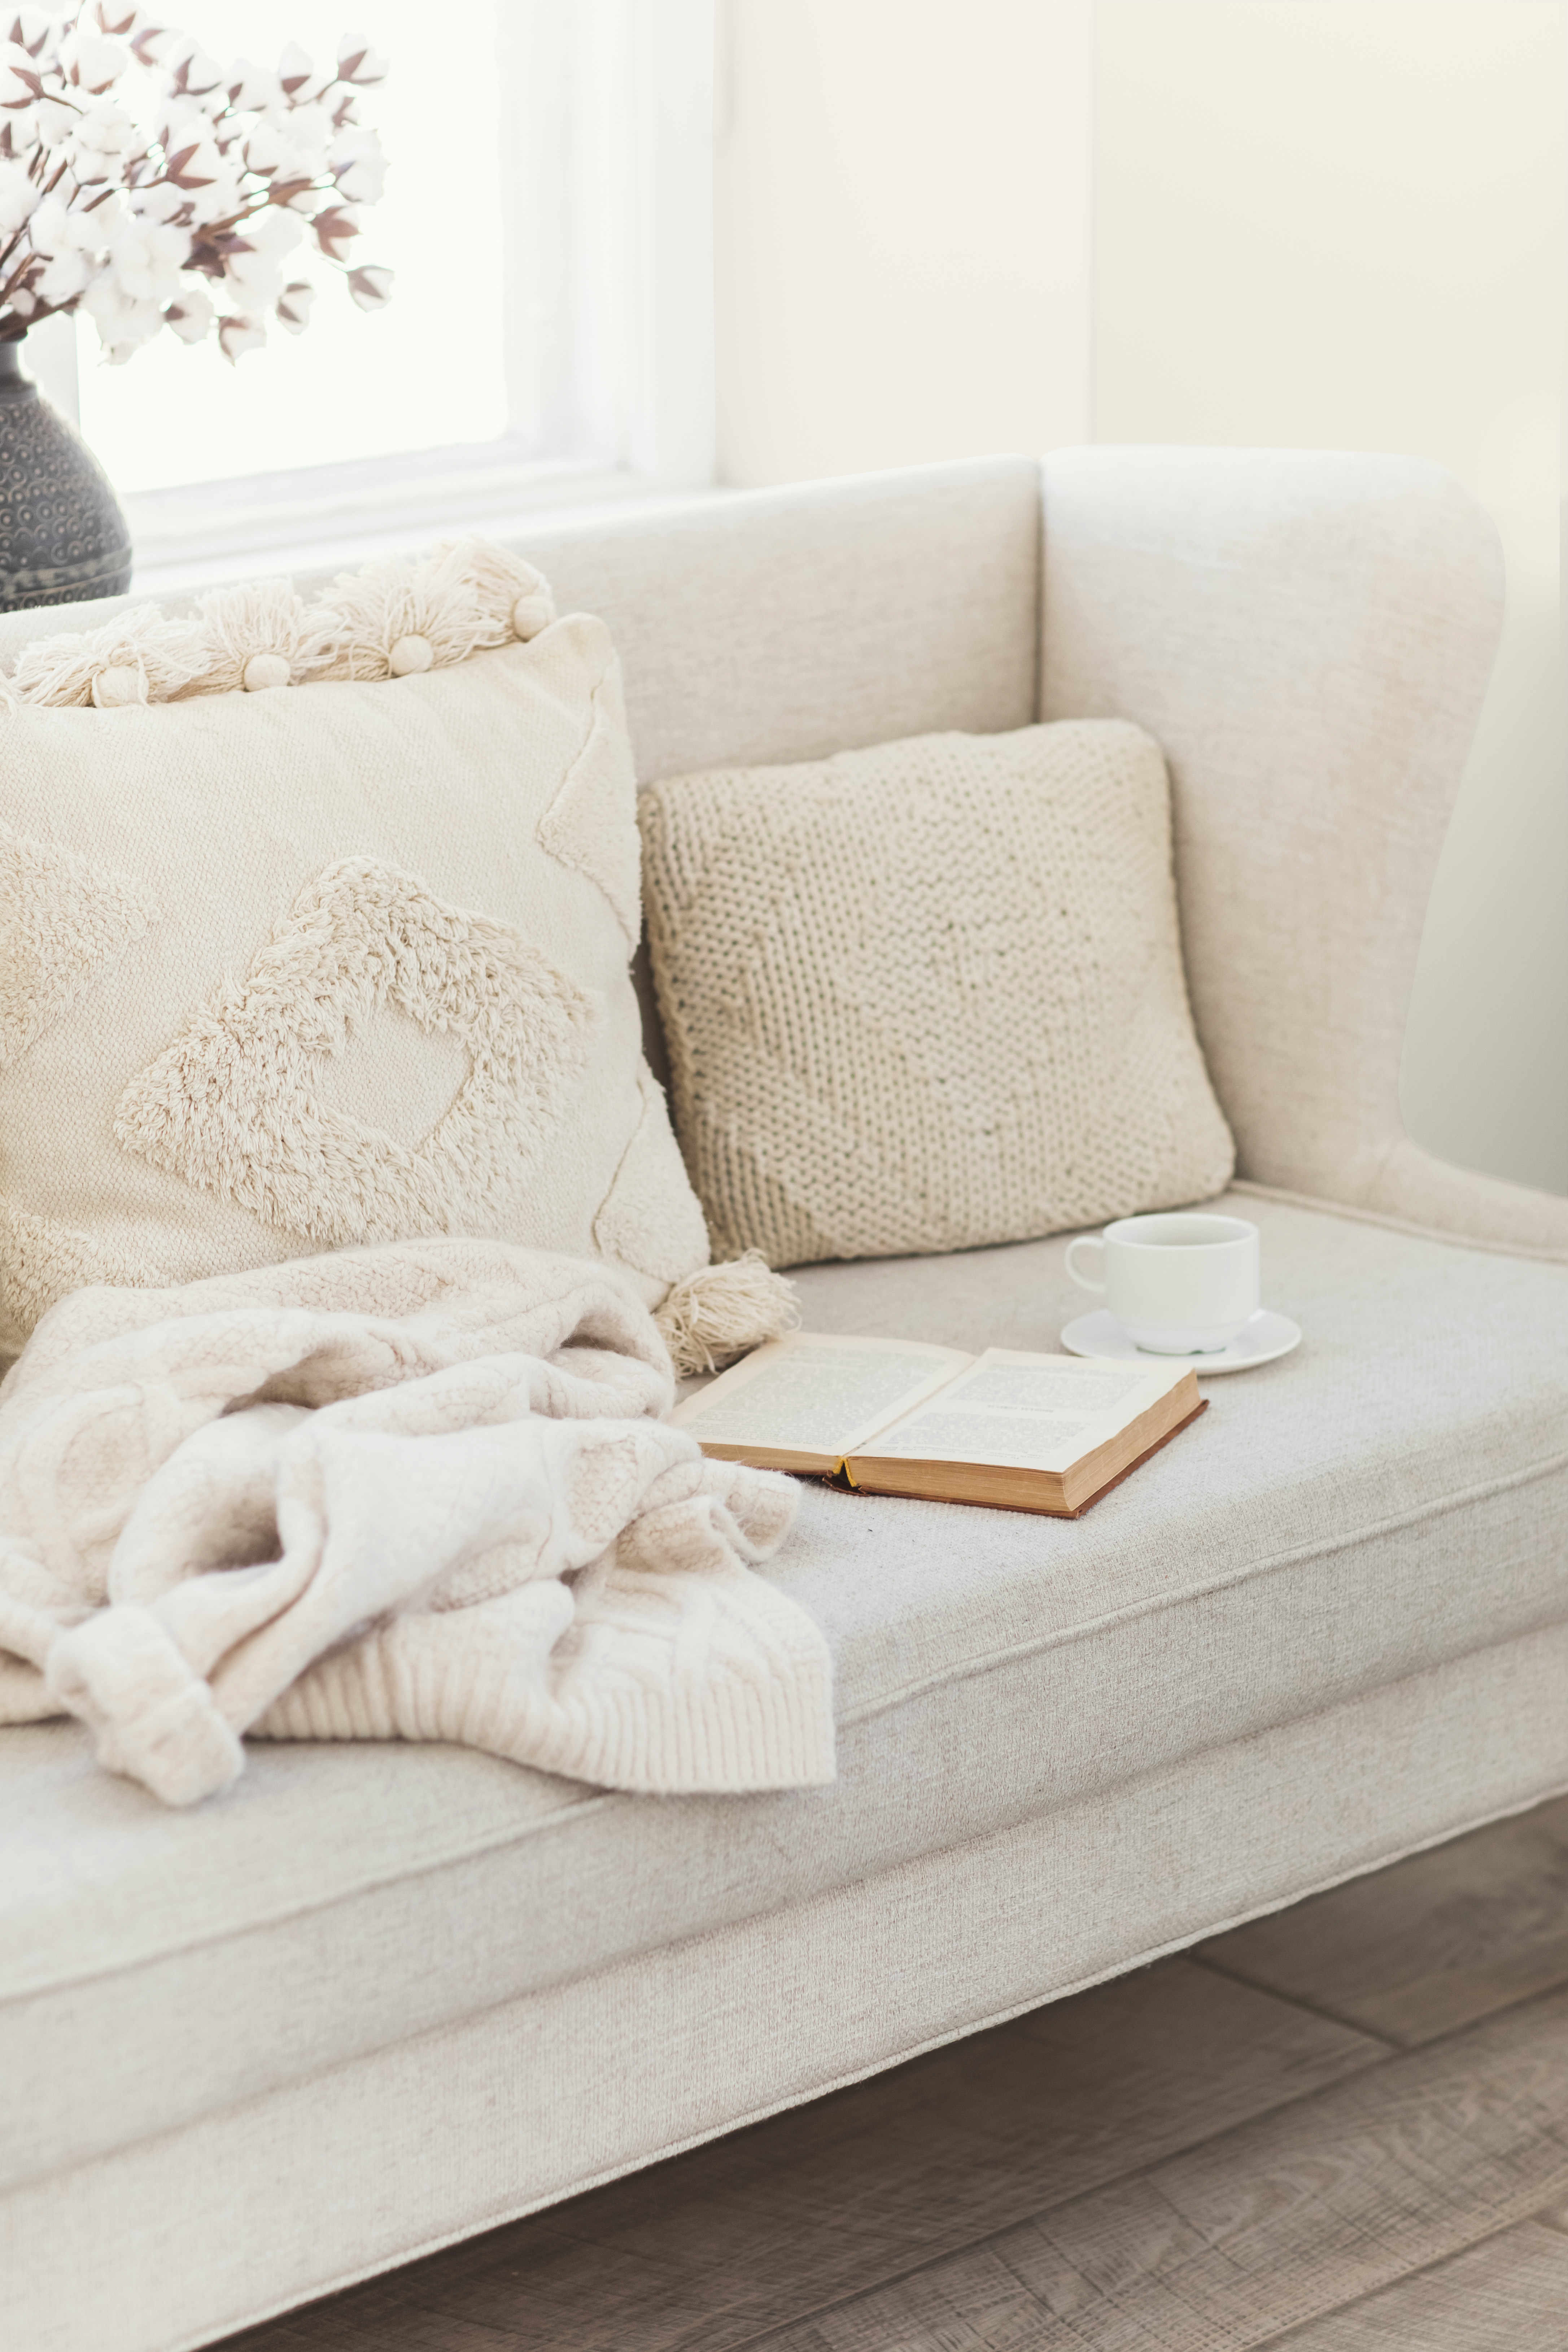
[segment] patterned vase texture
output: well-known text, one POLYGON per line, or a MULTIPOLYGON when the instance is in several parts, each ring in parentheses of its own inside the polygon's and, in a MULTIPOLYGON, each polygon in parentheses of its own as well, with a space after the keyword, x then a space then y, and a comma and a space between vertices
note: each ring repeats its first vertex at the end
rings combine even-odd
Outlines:
POLYGON ((127 524, 102 469, 68 423, 43 399, 36 383, 23 373, 17 341, 0 343, 0 611, 66 604, 122 593, 131 584, 132 551, 127 524))

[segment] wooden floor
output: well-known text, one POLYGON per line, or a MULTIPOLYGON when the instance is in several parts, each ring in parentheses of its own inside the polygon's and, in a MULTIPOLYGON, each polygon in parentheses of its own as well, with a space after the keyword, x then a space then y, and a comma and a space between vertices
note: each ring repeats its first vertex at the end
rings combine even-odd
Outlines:
POLYGON ((617 2183, 228 2340, 227 2352, 1568 2352, 1568 1799, 1465 1839, 617 2183))

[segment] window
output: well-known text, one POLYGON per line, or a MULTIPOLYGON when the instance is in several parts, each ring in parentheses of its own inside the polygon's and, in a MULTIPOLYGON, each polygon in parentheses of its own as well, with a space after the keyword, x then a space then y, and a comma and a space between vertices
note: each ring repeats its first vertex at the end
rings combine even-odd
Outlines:
MULTIPOLYGON (((320 289, 309 330, 298 338, 274 327, 266 348, 230 366, 213 341, 190 350, 165 333, 120 368, 106 365, 88 321, 74 328, 81 427, 128 508, 142 585, 217 575, 248 556, 321 562, 445 526, 500 524, 542 502, 711 480, 711 0, 474 0, 458 14, 416 0, 181 0, 169 13, 214 56, 272 59, 289 38, 326 58, 345 29, 363 34, 392 61, 390 79, 362 103, 392 159, 384 198, 367 211, 354 257, 395 270, 394 299, 382 312, 361 314, 327 265, 310 271, 320 289)), ((49 382, 48 329, 38 335, 38 373, 49 382)))

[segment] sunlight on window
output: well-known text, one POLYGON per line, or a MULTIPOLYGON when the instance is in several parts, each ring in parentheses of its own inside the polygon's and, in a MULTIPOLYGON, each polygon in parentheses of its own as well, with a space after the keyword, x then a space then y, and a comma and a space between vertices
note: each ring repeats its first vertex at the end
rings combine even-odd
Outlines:
POLYGON ((320 291, 308 331, 296 338, 272 321, 267 347, 230 365, 213 341, 188 349, 165 330, 121 367, 107 364, 89 323, 79 323, 81 431, 119 490, 129 492, 493 439, 507 429, 495 0, 476 0, 453 20, 414 0, 174 0, 170 18, 223 63, 242 55, 270 65, 291 38, 323 65, 334 57, 342 33, 363 34, 392 64, 388 82, 365 95, 360 113, 379 131, 391 164, 384 200, 366 209, 351 259, 387 266, 396 273, 392 303, 374 315, 356 310, 337 270, 303 247, 290 261, 320 291))

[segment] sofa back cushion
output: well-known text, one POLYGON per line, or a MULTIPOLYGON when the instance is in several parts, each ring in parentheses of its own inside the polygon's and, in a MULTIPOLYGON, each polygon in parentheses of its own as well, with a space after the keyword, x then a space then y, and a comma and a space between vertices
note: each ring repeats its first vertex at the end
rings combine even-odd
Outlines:
MULTIPOLYGON (((547 575, 560 611, 594 613, 609 625, 620 658, 637 773, 641 782, 725 762, 790 761, 942 728, 996 731, 1035 719, 1039 639, 1040 467, 1034 458, 1005 457, 771 489, 658 502, 562 525, 548 518, 506 541, 547 575)), ((90 629, 134 600, 120 598, 68 608, 0 614, 0 662, 9 668, 24 643, 63 627, 90 629)), ((295 567, 295 583, 307 595, 329 579, 295 567)))
POLYGON ((1034 726, 1002 735, 937 734, 791 767, 725 769, 667 781, 642 794, 646 896, 654 971, 670 1057, 678 1134, 721 1252, 755 1246, 774 1265, 940 1251, 1021 1239, 1214 1195, 1231 1176, 1233 1148, 1193 1030, 1183 971, 1172 866, 1168 783, 1159 748, 1139 730, 1115 721, 1034 726))

